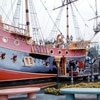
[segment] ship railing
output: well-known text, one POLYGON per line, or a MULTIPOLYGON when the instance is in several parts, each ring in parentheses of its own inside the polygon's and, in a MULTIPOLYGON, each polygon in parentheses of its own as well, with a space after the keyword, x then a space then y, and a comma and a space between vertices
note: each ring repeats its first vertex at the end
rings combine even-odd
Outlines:
POLYGON ((16 33, 25 35, 26 31, 25 29, 17 27, 7 24, 3 23, 4 29, 12 33, 16 33))
POLYGON ((86 49, 88 45, 90 42, 91 41, 87 41, 81 42, 82 41, 78 42, 74 42, 69 45, 69 48, 72 49, 86 49))
POLYGON ((48 48, 46 46, 38 45, 34 45, 33 47, 34 53, 39 53, 42 54, 40 53, 44 54, 48 54, 48 48))

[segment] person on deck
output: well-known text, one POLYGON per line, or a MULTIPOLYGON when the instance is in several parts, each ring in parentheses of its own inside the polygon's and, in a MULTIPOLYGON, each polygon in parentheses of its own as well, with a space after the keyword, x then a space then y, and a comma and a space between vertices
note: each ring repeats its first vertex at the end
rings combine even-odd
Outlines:
POLYGON ((69 63, 70 69, 72 65, 73 69, 74 71, 75 69, 75 64, 73 60, 70 60, 69 63))
POLYGON ((80 61, 79 68, 81 73, 82 72, 84 71, 84 65, 83 61, 80 61))
POLYGON ((75 67, 77 73, 78 71, 79 73, 79 61, 77 59, 75 65, 76 69, 75 67))

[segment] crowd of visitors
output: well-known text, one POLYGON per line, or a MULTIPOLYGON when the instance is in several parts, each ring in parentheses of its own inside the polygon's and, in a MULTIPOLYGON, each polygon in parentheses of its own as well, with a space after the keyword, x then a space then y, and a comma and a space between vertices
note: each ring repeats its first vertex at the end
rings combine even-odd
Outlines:
POLYGON ((84 72, 84 62, 83 61, 75 60, 77 61, 71 60, 70 60, 68 64, 69 66, 70 67, 66 70, 69 71, 71 70, 71 65, 73 67, 73 71, 80 72, 84 72))

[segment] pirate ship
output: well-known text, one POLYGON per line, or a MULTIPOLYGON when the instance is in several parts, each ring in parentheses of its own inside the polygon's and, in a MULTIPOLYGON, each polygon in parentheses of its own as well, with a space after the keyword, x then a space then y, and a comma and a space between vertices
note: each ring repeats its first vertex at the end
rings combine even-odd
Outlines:
MULTIPOLYGON (((45 43, 42 43, 42 40, 39 40, 39 44, 35 39, 37 32, 34 37, 31 37, 30 32, 33 30, 33 32, 36 32, 37 28, 35 27, 30 26, 31 24, 32 26, 32 21, 36 21, 35 20, 31 20, 30 22, 29 12, 29 4, 32 4, 32 1, 33 0, 24 0, 25 4, 24 6, 26 10, 25 9, 25 14, 26 16, 24 20, 26 19, 26 23, 25 27, 20 27, 15 24, 15 23, 19 23, 17 22, 20 15, 18 14, 17 14, 19 9, 20 12, 20 8, 19 5, 21 5, 22 0, 18 0, 17 4, 17 8, 15 10, 15 14, 13 18, 13 21, 11 25, 9 24, 3 23, 2 18, 2 16, 0 16, 0 82, 9 81, 19 80, 34 79, 41 79, 52 78, 57 76, 57 71, 58 67, 61 67, 61 75, 66 74, 66 66, 67 60, 71 60, 69 59, 76 60, 82 60, 84 61, 86 55, 86 51, 87 45, 91 42, 89 41, 80 41, 72 42, 74 41, 69 41, 69 32, 68 13, 68 4, 70 4, 78 0, 73 1, 67 0, 66 0, 66 4, 65 4, 62 6, 65 6, 66 5, 67 9, 67 33, 66 42, 65 44, 63 40, 64 36, 62 34, 58 34, 57 36, 57 40, 55 46, 55 47, 45 45, 45 43), (67 47, 64 45, 68 45, 67 47), (30 27, 33 29, 31 30, 30 27), (30 3, 27 2, 31 1, 30 2, 30 3), (62 47, 63 45, 63 49, 62 47)), ((33 5, 31 5, 31 7, 30 9, 32 9, 33 5)), ((30 13, 33 13, 34 15, 34 11, 30 13)), ((33 16, 32 19, 34 18, 33 16)))

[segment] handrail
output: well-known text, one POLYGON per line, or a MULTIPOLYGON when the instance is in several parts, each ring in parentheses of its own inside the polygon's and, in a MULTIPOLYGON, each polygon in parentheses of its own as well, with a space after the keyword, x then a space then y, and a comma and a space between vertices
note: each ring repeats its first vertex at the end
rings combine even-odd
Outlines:
POLYGON ((25 35, 26 31, 25 29, 17 27, 7 24, 3 23, 3 25, 4 29, 10 31, 10 32, 19 33, 25 35))

